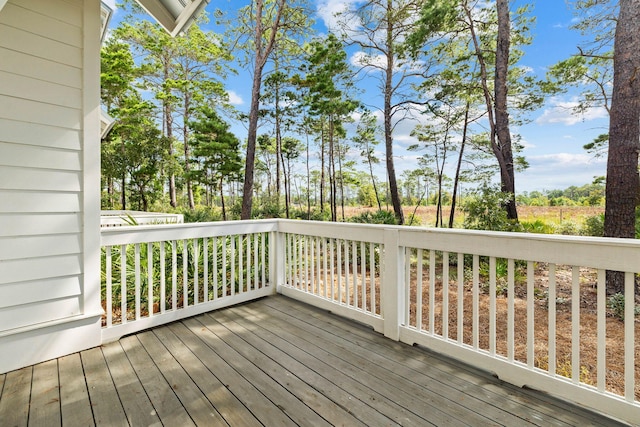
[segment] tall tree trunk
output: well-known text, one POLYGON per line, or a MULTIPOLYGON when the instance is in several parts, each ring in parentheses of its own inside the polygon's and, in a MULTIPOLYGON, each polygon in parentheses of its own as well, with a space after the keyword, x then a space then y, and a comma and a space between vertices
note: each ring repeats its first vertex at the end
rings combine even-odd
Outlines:
POLYGON ((114 179, 112 178, 108 178, 108 187, 107 191, 108 195, 109 205, 110 209, 115 204, 114 197, 115 192, 114 185, 114 179))
POLYGON ((123 173, 122 177, 121 178, 121 207, 122 211, 127 209, 126 202, 126 188, 125 190, 126 182, 126 174, 123 173))
POLYGON ((282 23, 281 21, 285 6, 286 0, 276 0, 277 12, 269 28, 265 29, 262 22, 263 14, 264 0, 255 0, 255 29, 254 33, 255 55, 255 61, 249 119, 249 123, 247 139, 247 148, 241 215, 241 219, 250 219, 252 210, 256 146, 257 136, 257 128, 259 116, 260 94, 263 70, 267 60, 273 49, 278 31, 282 23), (266 45, 263 44, 263 38, 267 29, 269 32, 269 39, 266 45))
POLYGON ((345 220, 345 215, 344 192, 344 179, 342 167, 342 153, 340 145, 338 140, 337 145, 339 175, 340 191, 341 211, 341 215, 343 223, 345 220))
POLYGON ((331 117, 329 120, 329 153, 328 157, 329 165, 329 173, 330 195, 330 199, 331 221, 337 221, 336 196, 336 183, 335 162, 334 139, 333 119, 331 117))
MULTIPOLYGON (((606 188, 606 198, 604 235, 608 237, 635 238, 635 214, 640 188, 638 173, 638 151, 640 147, 640 7, 636 0, 620 0, 620 9, 615 33, 613 94, 611 103, 606 188)), ((624 273, 616 272, 607 272, 607 292, 613 293, 624 292, 624 273)), ((632 297, 628 301, 635 301, 632 297)))
POLYGON ((275 86, 275 127, 276 149, 276 205, 279 211, 280 206, 281 188, 281 170, 284 165, 282 158, 282 143, 281 124, 279 100, 279 82, 277 82, 275 86))
POLYGON ((468 99, 465 108, 465 115, 463 128, 462 139, 456 169, 453 186, 452 199, 451 203, 448 227, 453 228, 455 213, 456 205, 456 201, 460 177, 462 160, 466 142, 469 122, 470 105, 470 101, 468 99))
MULTIPOLYGON (((173 138, 173 121, 171 103, 168 100, 168 89, 166 94, 167 96, 163 101, 163 124, 165 135, 169 142, 168 150, 170 159, 172 160, 175 153, 173 138)), ((177 194, 175 180, 175 173, 171 169, 169 176, 169 192, 170 204, 173 208, 177 208, 177 194)), ((163 58, 164 64, 163 72, 164 74, 164 82, 169 81, 169 65, 170 59, 163 58)))
POLYGON ((291 199, 290 201, 291 191, 291 181, 290 173, 291 169, 289 160, 287 158, 287 162, 285 162, 284 153, 281 152, 281 158, 283 174, 283 179, 285 202, 285 217, 289 220, 290 212, 290 205, 291 199))
POLYGON ((398 188, 393 155, 393 141, 392 112, 391 99, 393 91, 393 79, 395 55, 393 32, 393 24, 394 20, 392 16, 393 4, 393 0, 387 0, 387 18, 386 41, 388 51, 386 57, 387 62, 385 72, 384 105, 383 109, 384 121, 386 164, 390 194, 396 220, 399 225, 404 224, 404 215, 402 209, 398 188))
POLYGON ((325 129, 324 118, 321 118, 321 140, 320 153, 321 163, 320 186, 320 212, 324 214, 324 203, 325 189, 324 187, 325 181, 325 129))
POLYGON ((192 184, 190 173, 191 172, 190 161, 190 156, 189 131, 188 124, 190 117, 190 95, 185 93, 183 119, 183 139, 185 162, 185 177, 187 189, 187 194, 189 209, 194 210, 195 206, 192 184))
POLYGON ((306 161, 307 183, 307 220, 311 220, 311 200, 310 165, 310 148, 309 133, 305 128, 306 142, 306 161))
POLYGON ((495 155, 500 158, 501 191, 510 195, 505 207, 509 219, 518 220, 515 196, 515 174, 507 104, 508 88, 508 76, 510 45, 510 33, 511 27, 510 23, 509 0, 496 0, 498 20, 495 77, 495 130, 499 144, 494 149, 500 151, 495 155))
MULTIPOLYGON (((254 73, 252 88, 252 95, 250 108, 246 158, 242 205, 241 215, 241 219, 250 219, 252 209, 254 176, 257 133, 257 128, 259 116, 259 105, 260 91, 262 80, 262 68, 256 64, 256 69, 254 73)), ((256 63, 258 62, 258 58, 256 58, 256 63)))
POLYGON ((490 145, 499 165, 502 191, 511 194, 511 198, 505 207, 509 218, 517 221, 517 211, 515 201, 515 190, 514 169, 507 106, 507 76, 509 55, 510 23, 508 4, 508 0, 497 0, 498 20, 498 43, 496 53, 495 88, 494 93, 495 101, 492 97, 489 87, 487 67, 483 52, 474 25, 474 19, 468 4, 464 5, 472 40, 480 68, 482 87, 488 114, 490 145))
MULTIPOLYGON (((375 176, 373 171, 373 167, 371 158, 371 154, 370 154, 366 157, 368 157, 368 162, 371 180, 374 191, 375 196, 378 207, 378 210, 381 211, 381 203, 378 192, 377 185, 375 180, 375 176)), ((369 152, 369 148, 367 143, 366 149, 368 153, 369 152)))
POLYGON ((225 222, 227 219, 226 210, 224 196, 224 188, 223 179, 221 176, 219 184, 220 188, 221 206, 222 213, 223 219, 225 222))
POLYGON ((142 204, 142 210, 146 212, 148 211, 148 202, 145 191, 144 190, 144 185, 141 185, 139 189, 140 196, 142 204))

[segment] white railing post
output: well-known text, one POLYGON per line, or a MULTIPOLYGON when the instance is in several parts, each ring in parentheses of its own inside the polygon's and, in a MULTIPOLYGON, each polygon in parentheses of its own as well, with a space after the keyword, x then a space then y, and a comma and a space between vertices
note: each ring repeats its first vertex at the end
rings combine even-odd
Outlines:
POLYGON ((382 312, 382 316, 384 320, 384 335, 389 338, 398 341, 400 337, 400 325, 402 324, 404 316, 404 291, 405 285, 404 270, 405 257, 404 250, 399 245, 399 237, 397 229, 385 229, 384 234, 384 255, 381 261, 382 266, 381 295, 382 299, 381 304, 382 312))
POLYGON ((269 281, 274 293, 280 293, 280 289, 284 285, 285 277, 285 255, 284 234, 278 230, 271 233, 269 241, 269 251, 268 255, 269 269, 269 281))

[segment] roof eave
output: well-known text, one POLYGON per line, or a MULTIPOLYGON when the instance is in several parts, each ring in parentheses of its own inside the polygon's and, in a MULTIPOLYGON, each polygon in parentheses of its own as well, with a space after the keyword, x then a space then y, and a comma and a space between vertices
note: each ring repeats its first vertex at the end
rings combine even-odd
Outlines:
POLYGON ((179 1, 175 0, 137 0, 140 5, 173 37, 188 29, 189 26, 195 18, 204 8, 208 4, 210 0, 194 0, 185 7, 177 14, 170 11, 177 8, 168 8, 167 4, 171 3, 175 5, 179 1))

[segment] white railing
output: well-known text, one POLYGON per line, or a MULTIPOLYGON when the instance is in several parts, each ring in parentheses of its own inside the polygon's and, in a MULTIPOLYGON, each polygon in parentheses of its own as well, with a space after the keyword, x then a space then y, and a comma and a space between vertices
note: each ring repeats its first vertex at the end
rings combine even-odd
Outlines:
POLYGON ((272 236, 276 229, 277 222, 239 221, 220 223, 142 226, 106 228, 102 230, 102 305, 104 309, 102 337, 103 342, 115 340, 124 335, 219 308, 261 297, 275 292, 273 272, 269 267, 275 264, 273 257, 274 251, 268 246, 274 243, 272 236))
POLYGON ((640 340, 640 325, 634 318, 634 278, 640 267, 640 242, 629 240, 384 226, 281 221, 278 228, 284 253, 283 282, 279 292, 370 325, 390 338, 410 344, 418 344, 494 373, 503 380, 552 393, 640 426, 640 357, 637 353, 640 340), (608 308, 605 282, 606 270, 625 272, 625 301, 623 321, 608 308))
POLYGON ((625 272, 625 301, 634 301, 635 276, 640 270, 640 241, 628 240, 351 224, 277 220, 130 228, 103 231, 105 290, 102 305, 113 309, 105 315, 104 339, 110 339, 147 327, 272 293, 278 292, 369 325, 390 338, 412 344, 418 344, 492 372, 506 381, 546 391, 640 426, 640 356, 636 354, 640 337, 640 324, 635 320, 633 303, 626 304, 622 312, 607 308, 605 278, 607 270, 625 272), (126 282, 127 299, 119 293, 120 282, 126 282), (118 265, 122 253, 128 257, 125 270, 118 265), (144 309, 153 301, 152 310, 144 309))

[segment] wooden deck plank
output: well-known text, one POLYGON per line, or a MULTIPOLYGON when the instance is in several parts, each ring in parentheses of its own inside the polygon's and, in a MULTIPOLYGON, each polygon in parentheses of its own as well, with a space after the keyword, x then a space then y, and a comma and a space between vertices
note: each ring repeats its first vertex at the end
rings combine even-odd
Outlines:
POLYGON ((237 316, 226 310, 220 314, 216 313, 216 319, 223 321, 225 326, 230 328, 257 349, 312 387, 327 397, 340 407, 345 409, 365 425, 385 425, 393 422, 410 421, 414 423, 424 423, 425 421, 408 413, 379 394, 347 379, 329 365, 320 360, 308 355, 296 347, 287 344, 265 331, 253 332, 256 328, 251 322, 244 322, 237 316), (375 407, 368 405, 366 401, 375 401, 377 406, 385 407, 385 411, 377 411, 375 407), (385 414, 390 412, 395 418, 390 417, 385 414), (240 328, 247 329, 244 332, 240 328))
MULTIPOLYGON (((340 324, 341 319, 325 319, 324 313, 310 309, 305 305, 294 303, 292 307, 288 301, 284 303, 275 300, 263 302, 283 314, 288 315, 300 311, 299 318, 322 319, 328 321, 323 326, 328 334, 340 338, 340 334, 347 332, 354 332, 360 339, 351 341, 354 345, 349 348, 360 353, 366 358, 370 353, 366 349, 373 345, 380 354, 393 357, 402 352, 409 352, 397 368, 404 372, 406 378, 414 380, 423 379, 422 384, 434 388, 433 380, 440 382, 436 389, 443 390, 455 383, 452 399, 457 395, 458 400, 466 396, 481 399, 486 411, 496 411, 496 416, 505 409, 524 420, 540 425, 565 425, 552 410, 549 414, 539 400, 529 398, 528 394, 523 390, 514 390, 510 393, 505 392, 505 384, 498 385, 499 381, 485 373, 475 370, 471 374, 460 373, 458 365, 452 365, 447 361, 440 363, 441 359, 434 358, 433 355, 373 334, 368 329, 360 328, 354 324, 354 329, 348 328, 349 324, 340 324), (487 394, 486 389, 499 391, 500 395, 487 394), (511 402, 510 398, 521 399, 515 403, 511 402), (424 370, 424 365, 430 366, 429 370, 424 370)), ((307 324, 312 327, 311 323, 307 324)))
POLYGON ((212 335, 198 321, 177 322, 168 326, 181 340, 202 362, 252 413, 263 425, 274 425, 286 427, 291 427, 297 425, 277 406, 263 394, 255 386, 239 373, 205 343, 197 334, 204 335, 212 335))
POLYGON ((427 421, 436 425, 486 425, 491 419, 469 410, 459 399, 449 399, 441 394, 441 388, 437 392, 429 388, 420 386, 390 370, 394 363, 393 359, 377 358, 352 352, 342 347, 340 343, 332 339, 330 335, 324 336, 314 336, 310 339, 305 339, 314 330, 295 329, 291 326, 301 326, 289 320, 285 321, 268 316, 256 315, 255 310, 249 307, 243 307, 243 314, 254 317, 256 323, 270 325, 276 333, 294 342, 300 343, 305 350, 314 354, 317 358, 328 362, 343 375, 353 381, 360 381, 373 389, 377 389, 388 398, 393 398, 395 402, 427 421))
POLYGON ((228 344, 224 338, 229 338, 232 334, 219 329, 220 335, 216 334, 212 329, 218 329, 218 322, 207 316, 201 316, 196 319, 189 320, 184 324, 192 325, 193 320, 198 323, 197 329, 201 330, 199 335, 215 352, 237 371, 251 382, 266 396, 295 422, 299 425, 328 426, 329 423, 303 403, 293 391, 275 381, 252 362, 248 360, 232 346, 228 344), (200 329, 206 328, 206 332, 200 329))
POLYGON ((140 341, 147 351, 166 380, 171 385, 182 404, 196 425, 205 426, 227 426, 226 422, 184 370, 152 331, 149 331, 138 334, 140 341))
MULTIPOLYGON (((393 358, 399 352, 404 355, 400 369, 406 370, 407 378, 415 380, 424 376, 436 381, 453 386, 457 391, 481 400, 487 406, 487 410, 506 411, 531 423, 544 426, 551 425, 569 425, 584 423, 588 425, 611 425, 611 420, 599 414, 591 412, 536 391, 523 389, 504 383, 489 374, 431 352, 387 339, 366 327, 325 313, 313 307, 281 298, 262 299, 254 307, 260 311, 263 305, 271 307, 288 316, 296 312, 301 313, 297 316, 312 326, 321 321, 327 332, 340 339, 345 333, 353 333, 359 338, 349 342, 349 348, 360 352, 365 357, 371 353, 367 350, 375 345, 376 351, 393 358), (425 364, 431 367, 424 371, 425 364)), ((427 379, 425 386, 434 387, 427 379)))
MULTIPOLYGON (((156 328, 154 333, 176 360, 184 369, 203 394, 229 425, 236 426, 257 427, 262 425, 251 413, 218 379, 191 351, 169 328, 156 328)), ((187 333, 191 334, 190 330, 187 333)))
POLYGON ((120 342, 136 374, 162 423, 169 426, 184 426, 195 425, 193 421, 183 406, 173 390, 157 367, 136 336, 131 336, 120 339, 120 342))
POLYGON ((544 394, 503 383, 491 375, 424 349, 389 340, 367 327, 282 296, 275 296, 201 315, 126 337, 115 343, 0 375, 0 426, 55 425, 203 425, 244 426, 403 425, 604 426, 623 425, 613 420, 544 394))
POLYGON ((144 426, 161 425, 160 420, 144 389, 119 342, 116 342, 103 346, 102 351, 109 368, 112 378, 128 421, 133 426, 144 426))
POLYGON ((34 366, 31 393, 31 402, 29 414, 29 426, 37 427, 41 426, 45 427, 61 425, 60 403, 60 399, 58 375, 58 363, 56 358, 39 364, 34 366))
POLYGON ((27 426, 29 413, 33 367, 26 367, 19 370, 13 371, 6 374, 2 395, 0 395, 0 419, 8 425, 18 427, 27 426))
MULTIPOLYGON (((331 399, 338 405, 343 406, 361 421, 367 425, 383 425, 392 422, 402 424, 424 425, 428 424, 427 420, 407 410, 378 392, 370 385, 354 381, 336 368, 336 366, 325 358, 319 358, 294 345, 278 335, 261 327, 237 314, 231 314, 237 310, 226 310, 224 318, 216 313, 216 317, 225 321, 225 326, 232 327, 234 322, 251 331, 253 335, 242 335, 245 339, 257 348, 261 348, 266 355, 284 366, 301 379, 331 399), (264 344, 257 342, 263 340, 264 344)), ((362 377, 365 383, 369 379, 366 372, 361 371, 362 377)))
POLYGON ((101 348, 94 348, 82 352, 81 356, 90 399, 96 425, 127 425, 127 419, 104 357, 101 348))
POLYGON ((58 367, 60 382, 60 401, 62 421, 62 425, 77 426, 87 426, 92 425, 94 421, 88 392, 83 370, 81 358, 79 353, 75 353, 70 355, 62 357, 58 359, 58 367))
MULTIPOLYGON (((241 331, 229 329, 228 325, 215 319, 215 323, 211 321, 218 316, 212 316, 207 320, 203 320, 209 329, 223 339, 239 353, 269 376, 274 381, 285 387, 303 403, 331 425, 365 426, 343 408, 338 406, 327 397, 308 384, 301 380, 291 372, 289 368, 281 365, 264 354, 261 346, 256 347, 246 341, 241 331)), ((209 316, 205 315, 201 319, 205 319, 209 316)))

